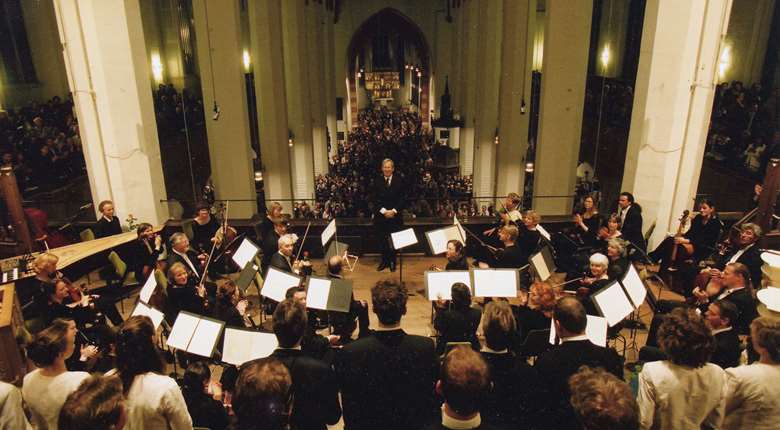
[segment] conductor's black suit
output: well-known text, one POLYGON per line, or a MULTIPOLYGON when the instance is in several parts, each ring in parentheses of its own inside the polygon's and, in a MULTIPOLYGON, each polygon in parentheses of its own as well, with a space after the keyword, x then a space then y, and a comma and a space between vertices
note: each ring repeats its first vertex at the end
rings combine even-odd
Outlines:
POLYGON ((374 223, 380 244, 382 259, 381 266, 391 266, 391 271, 395 264, 395 253, 390 241, 390 234, 397 231, 401 230, 403 226, 402 211, 404 204, 404 186, 402 178, 398 174, 394 174, 389 177, 382 176, 378 177, 373 187, 374 206, 373 215, 374 223), (384 213, 393 210, 396 212, 395 216, 387 218, 384 213))

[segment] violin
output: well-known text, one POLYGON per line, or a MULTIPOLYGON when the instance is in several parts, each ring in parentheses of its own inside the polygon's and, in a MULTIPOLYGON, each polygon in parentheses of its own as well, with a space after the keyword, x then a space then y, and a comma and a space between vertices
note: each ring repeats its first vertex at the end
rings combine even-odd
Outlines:
POLYGON ((65 283, 70 299, 74 302, 81 302, 86 291, 85 287, 83 285, 80 287, 75 285, 66 278, 61 276, 59 279, 65 283))

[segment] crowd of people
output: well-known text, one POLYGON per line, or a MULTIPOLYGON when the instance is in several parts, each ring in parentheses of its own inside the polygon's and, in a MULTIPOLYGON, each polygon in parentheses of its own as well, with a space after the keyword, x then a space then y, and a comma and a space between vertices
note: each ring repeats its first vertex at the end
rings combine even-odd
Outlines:
POLYGON ((768 94, 760 84, 756 83, 747 88, 739 81, 718 84, 716 91, 706 149, 705 157, 722 163, 728 167, 743 172, 752 177, 759 178, 773 149, 774 121, 766 103, 768 94))
POLYGON ((21 191, 26 195, 31 193, 50 190, 63 186, 79 176, 83 176, 86 172, 82 143, 79 134, 79 126, 73 110, 73 101, 69 95, 66 99, 56 96, 45 102, 31 101, 25 106, 0 112, 0 151, 2 155, 2 165, 12 167, 21 191))
POLYGON ((370 190, 376 167, 384 158, 393 158, 399 169, 399 174, 406 179, 408 202, 405 206, 408 215, 425 217, 436 216, 446 216, 463 211, 477 213, 472 208, 475 204, 471 202, 472 190, 472 180, 470 176, 462 176, 436 162, 448 148, 435 142, 430 131, 424 128, 418 113, 403 111, 392 111, 385 108, 362 110, 358 116, 358 125, 348 136, 347 140, 339 145, 337 153, 330 162, 329 174, 318 175, 315 181, 316 201, 313 205, 298 203, 302 208, 297 214, 302 217, 322 218, 343 217, 368 217, 372 211, 368 199, 364 198, 370 190))

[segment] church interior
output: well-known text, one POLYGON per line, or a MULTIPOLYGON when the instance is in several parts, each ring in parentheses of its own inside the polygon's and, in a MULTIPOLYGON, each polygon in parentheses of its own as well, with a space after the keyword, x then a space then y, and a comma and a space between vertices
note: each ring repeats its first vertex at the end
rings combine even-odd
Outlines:
POLYGON ((780 417, 780 162, 780 6, 773 0, 5 0, 0 3, 0 284, 0 430, 21 428, 394 429, 583 429, 774 428, 780 417))

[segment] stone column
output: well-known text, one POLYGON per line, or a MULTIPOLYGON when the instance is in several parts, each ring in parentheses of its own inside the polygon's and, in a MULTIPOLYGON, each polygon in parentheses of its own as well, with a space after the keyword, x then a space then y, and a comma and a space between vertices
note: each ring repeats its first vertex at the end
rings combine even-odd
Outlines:
POLYGON ((307 59, 309 66, 307 78, 309 82, 309 101, 311 108, 312 145, 313 149, 314 173, 316 175, 327 173, 328 165, 327 139, 326 132, 326 115, 324 101, 324 62, 323 51, 325 50, 323 20, 324 5, 319 2, 312 1, 304 3, 306 26, 299 30, 306 39, 307 59))
POLYGON ((239 8, 238 1, 215 2, 207 0, 193 0, 193 11, 196 31, 197 49, 211 165, 211 176, 217 192, 216 197, 221 200, 236 200, 230 204, 229 216, 237 218, 249 218, 257 211, 252 160, 254 155, 250 143, 247 100, 242 59, 239 8), (213 111, 215 100, 221 112, 218 120, 213 120, 213 111))
POLYGON ((474 151, 475 139, 477 83, 479 79, 479 71, 477 42, 481 29, 479 21, 480 2, 471 0, 465 3, 462 7, 464 30, 463 52, 461 50, 461 64, 459 96, 461 101, 460 112, 465 121, 460 133, 460 150, 459 154, 461 173, 465 175, 474 175, 474 151))
POLYGON ((140 221, 160 224, 168 219, 167 204, 160 201, 166 199, 150 82, 150 66, 147 59, 138 0, 55 0, 54 4, 70 87, 73 94, 95 210, 99 201, 109 199, 114 201, 118 216, 123 222, 130 213, 140 221))
POLYGON ((303 1, 282 1, 283 54, 285 73, 285 86, 287 97, 287 107, 288 123, 293 135, 293 193, 295 200, 310 199, 314 197, 314 166, 312 130, 312 106, 310 98, 309 62, 306 33, 306 6, 303 1))
MULTIPOLYGON (((325 92, 324 101, 326 116, 326 120, 328 135, 331 143, 328 159, 336 155, 338 150, 337 134, 336 89, 337 82, 336 71, 335 35, 334 10, 327 7, 330 3, 326 1, 326 9, 323 14, 324 26, 324 38, 325 48, 322 54, 324 57, 324 76, 323 74, 325 92)), ((343 81, 338 83, 343 85, 343 81)))
MULTIPOLYGON (((474 147, 474 170, 473 185, 474 195, 484 197, 493 195, 495 191, 496 133, 498 128, 499 110, 499 88, 502 66, 501 62, 502 52, 502 22, 503 0, 484 0, 479 4, 478 15, 479 31, 477 35, 477 63, 479 72, 475 75, 476 79, 475 110, 473 116, 475 120, 474 147)), ((490 205, 492 201, 480 198, 478 205, 490 205)))
POLYGON ((568 1, 564 0, 548 0, 547 5, 547 23, 545 27, 539 133, 539 139, 536 155, 533 208, 543 215, 562 215, 571 213, 573 195, 576 182, 576 170, 579 152, 589 51, 589 46, 593 0, 568 1))
POLYGON ((718 59, 728 22, 731 0, 698 0, 687 2, 678 2, 674 0, 649 0, 646 7, 639 63, 623 181, 623 189, 632 193, 643 208, 644 229, 648 230, 655 222, 655 228, 648 247, 652 247, 660 242, 668 231, 676 230, 676 220, 684 209, 693 209, 710 118, 718 67, 718 59))
POLYGON ((281 11, 281 0, 256 0, 249 2, 250 35, 251 41, 251 57, 253 61, 260 141, 260 147, 262 156, 265 196, 268 201, 281 200, 287 214, 292 212, 292 188, 290 150, 288 143, 288 128, 285 86, 281 84, 285 79, 283 57, 281 11))
POLYGON ((522 195, 525 175, 524 166, 528 143, 528 131, 530 115, 533 41, 536 13, 536 0, 504 0, 503 23, 503 35, 501 59, 501 71, 499 101, 499 141, 496 158, 496 196, 503 196, 511 192, 516 192, 522 195), (525 101, 525 113, 521 113, 521 103, 525 101))

